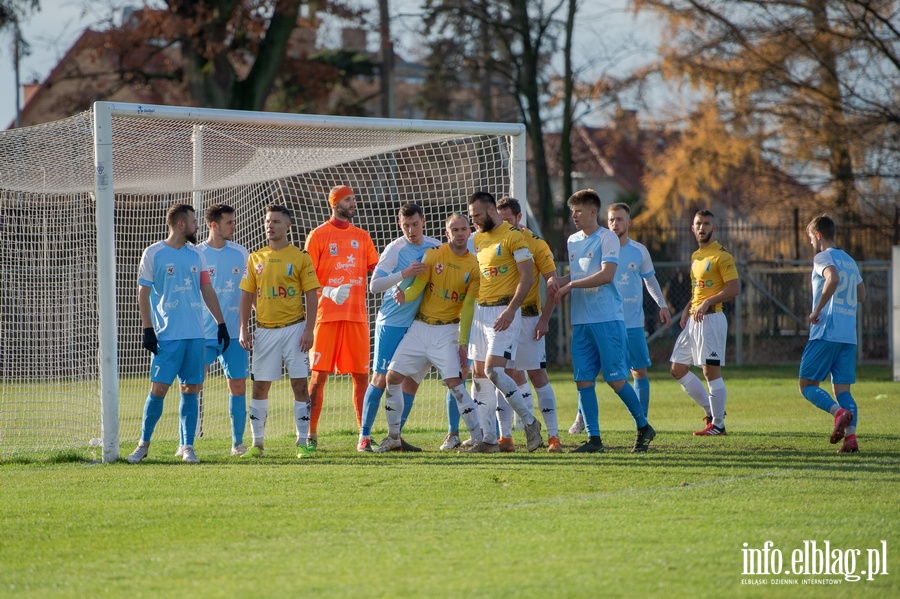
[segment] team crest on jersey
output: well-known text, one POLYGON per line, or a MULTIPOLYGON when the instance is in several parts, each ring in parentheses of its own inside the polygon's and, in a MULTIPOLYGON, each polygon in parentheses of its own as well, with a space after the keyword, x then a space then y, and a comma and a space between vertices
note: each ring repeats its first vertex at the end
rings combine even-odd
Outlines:
POLYGON ((257 276, 261 275, 263 271, 264 266, 263 263, 258 263, 254 266, 256 267, 256 272, 257 276))
POLYGON ((628 268, 631 270, 635 270, 637 267, 636 263, 632 262, 631 261, 628 265, 628 268))
POLYGON ((329 251, 330 255, 334 256, 338 255, 338 247, 337 243, 330 243, 329 246, 329 251))
POLYGON ((235 276, 241 273, 241 271, 239 267, 233 267, 232 270, 232 275, 236 275, 235 276))
POLYGON ((435 266, 435 271, 437 274, 441 274, 444 268, 444 265, 441 263, 437 263, 435 266))
POLYGON ((355 240, 351 240, 350 244, 352 249, 358 249, 359 247, 359 243, 358 241, 354 239, 355 240))
POLYGON ((216 274, 216 267, 214 266, 208 268, 208 273, 211 278, 214 278, 216 274))
POLYGON ((192 265, 190 269, 190 272, 193 274, 197 274, 198 272, 198 268, 196 265, 192 265))
POLYGON ((165 268, 166 276, 169 277, 174 277, 175 273, 175 269, 174 265, 170 264, 167 264, 165 268))

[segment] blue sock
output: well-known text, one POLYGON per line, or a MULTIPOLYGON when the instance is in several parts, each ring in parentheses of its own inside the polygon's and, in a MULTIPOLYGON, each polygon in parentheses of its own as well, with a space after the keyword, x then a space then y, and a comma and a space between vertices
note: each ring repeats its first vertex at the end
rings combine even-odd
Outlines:
POLYGON ((620 390, 616 392, 634 419, 635 427, 639 429, 647 425, 647 419, 640 401, 634 388, 626 381, 620 390))
POLYGON ((181 425, 184 432, 184 445, 193 445, 196 432, 199 415, 199 403, 198 394, 181 393, 180 414, 181 425))
POLYGON ((824 411, 830 413, 831 409, 835 402, 827 392, 819 387, 814 385, 809 385, 802 390, 802 395, 815 406, 824 411))
POLYGON ((644 416, 647 417, 649 412, 650 394, 650 385, 649 378, 634 379, 633 386, 637 394, 644 413, 644 416))
POLYGON ((454 432, 458 433, 460 420, 461 417, 456 400, 452 393, 448 390, 446 397, 446 401, 448 424, 448 433, 454 432))
POLYGON ((232 444, 235 446, 243 444, 243 437, 245 430, 247 417, 246 396, 242 395, 237 396, 233 395, 229 395, 230 414, 232 422, 232 444))
POLYGON ((156 425, 162 414, 163 409, 164 397, 157 397, 148 393, 144 408, 141 440, 149 444, 156 425))
POLYGON ((413 406, 415 399, 415 395, 404 392, 402 392, 404 405, 403 410, 401 416, 401 431, 407 420, 413 406))
POLYGON ((588 436, 600 436, 599 417, 599 406, 597 400, 596 389, 593 385, 589 387, 576 389, 578 393, 579 409, 583 416, 588 436))
POLYGON ((837 401, 842 408, 851 411, 853 415, 853 419, 849 426, 855 427, 857 424, 857 405, 850 392, 843 392, 837 395, 837 401))
POLYGON ((372 427, 374 424, 385 390, 378 388, 371 384, 369 384, 365 393, 362 413, 363 417, 361 432, 362 436, 370 436, 372 427))

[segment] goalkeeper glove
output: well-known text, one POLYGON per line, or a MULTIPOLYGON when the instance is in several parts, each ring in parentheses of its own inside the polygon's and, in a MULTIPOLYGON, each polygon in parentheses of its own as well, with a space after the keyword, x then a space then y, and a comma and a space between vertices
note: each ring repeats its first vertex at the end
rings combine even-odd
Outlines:
POLYGON ((217 331, 217 342, 222 346, 221 350, 223 354, 227 349, 230 343, 230 335, 228 331, 225 322, 218 324, 217 331))
POLYGON ((143 336, 142 345, 144 349, 155 355, 158 353, 158 341, 154 329, 151 327, 143 329, 143 336))
POLYGON ((322 292, 323 296, 332 300, 338 305, 343 304, 349 296, 352 285, 348 283, 349 284, 344 284, 337 287, 324 287, 322 292))

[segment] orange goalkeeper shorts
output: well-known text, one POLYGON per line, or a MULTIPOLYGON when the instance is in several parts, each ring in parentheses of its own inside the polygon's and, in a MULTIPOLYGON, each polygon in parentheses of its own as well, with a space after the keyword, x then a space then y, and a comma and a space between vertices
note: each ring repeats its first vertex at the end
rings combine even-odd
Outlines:
POLYGON ((317 322, 314 329, 314 341, 310 351, 311 365, 312 370, 338 374, 355 373, 367 373, 369 368, 370 340, 368 322, 333 321, 331 322, 317 322))

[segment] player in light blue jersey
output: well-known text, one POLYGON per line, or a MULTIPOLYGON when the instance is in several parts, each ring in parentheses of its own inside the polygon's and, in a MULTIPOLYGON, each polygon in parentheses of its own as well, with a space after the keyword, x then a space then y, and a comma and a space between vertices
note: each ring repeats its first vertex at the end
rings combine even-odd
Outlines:
MULTIPOLYGON (((376 318, 373 375, 364 397, 361 428, 357 448, 361 452, 372 452, 373 446, 370 435, 387 383, 385 378, 393 355, 402 338, 413 321, 422 298, 399 305, 395 300, 394 294, 397 288, 404 289, 410 286, 417 275, 423 273, 425 267, 422 260, 426 250, 440 245, 439 240, 424 235, 425 219, 423 209, 415 203, 405 203, 399 210, 398 223, 403 235, 389 244, 381 254, 370 283, 370 292, 384 295, 376 318)), ((405 380, 403 384, 404 408, 401 420, 404 424, 412 407, 415 394, 422 379, 417 376, 405 380)), ((403 441, 402 451, 419 451, 419 449, 403 441)))
MULTIPOLYGON (((216 293, 228 330, 234 334, 240 331, 240 305, 241 291, 239 286, 250 255, 247 249, 232 241, 236 230, 235 209, 225 204, 215 204, 207 209, 205 216, 209 231, 207 240, 198 246, 203 254, 206 261, 211 282, 216 293)), ((204 316, 206 345, 205 363, 207 367, 219 360, 225 375, 229 392, 229 414, 232 425, 232 456, 242 456, 247 450, 243 443, 247 415, 246 400, 246 379, 249 373, 249 353, 240 345, 238 337, 233 338, 227 350, 223 353, 216 343, 217 327, 211 315, 207 311, 204 316)), ((200 428, 202 432, 203 395, 200 396, 200 428)))
POLYGON ((808 224, 807 231, 811 245, 817 253, 814 258, 812 276, 812 310, 809 315, 810 330, 809 339, 802 356, 799 372, 799 387, 801 393, 810 403, 834 416, 834 424, 830 440, 833 445, 842 439, 843 443, 838 453, 858 452, 856 433, 858 409, 849 389, 856 381, 857 321, 858 304, 865 301, 866 290, 856 263, 848 254, 835 246, 836 225, 830 217, 824 215, 815 218, 808 224), (830 373, 836 401, 818 385, 830 373))
POLYGON ((151 362, 151 388, 145 403, 140 444, 127 458, 129 463, 138 463, 146 457, 153 432, 162 413, 164 398, 175 376, 179 378, 181 395, 180 426, 184 433, 182 441, 182 460, 189 463, 198 462, 193 446, 199 413, 199 395, 204 378, 204 354, 205 350, 204 313, 207 307, 216 321, 217 339, 223 352, 228 350, 230 337, 202 254, 196 245, 197 220, 191 205, 177 203, 168 210, 166 219, 169 230, 167 238, 148 247, 141 257, 138 279, 138 301, 143 330, 143 347, 154 355, 151 362))
POLYGON ((589 437, 587 442, 572 451, 583 453, 600 452, 604 450, 599 427, 599 409, 594 381, 602 370, 604 379, 620 398, 634 419, 637 435, 631 452, 645 452, 656 433, 648 422, 634 388, 627 382, 628 364, 623 302, 614 280, 619 262, 620 244, 615 234, 599 225, 600 197, 593 189, 585 189, 574 193, 568 201, 574 223, 579 231, 568 238, 567 245, 571 274, 551 278, 548 284, 548 293, 554 293, 559 300, 571 293, 570 316, 573 327, 572 346, 573 371, 579 398, 579 408, 584 418, 589 437))

